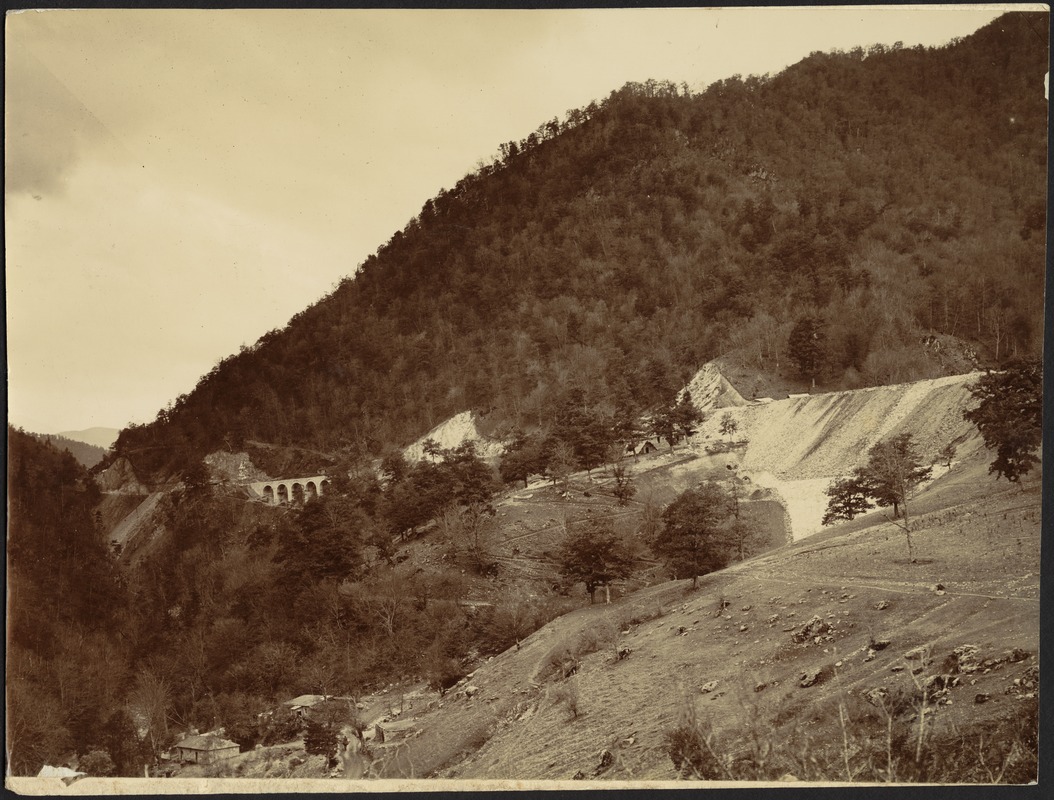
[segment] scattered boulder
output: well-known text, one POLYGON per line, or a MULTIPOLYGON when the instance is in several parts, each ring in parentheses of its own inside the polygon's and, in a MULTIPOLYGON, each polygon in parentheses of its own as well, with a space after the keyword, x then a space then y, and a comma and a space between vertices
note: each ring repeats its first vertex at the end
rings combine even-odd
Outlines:
POLYGON ((633 651, 629 648, 624 646, 619 646, 616 652, 616 661, 621 661, 628 657, 633 651))
POLYGON ((880 651, 885 649, 891 645, 891 640, 884 638, 874 638, 872 637, 870 641, 870 648, 875 651, 880 651))
POLYGON ((889 609, 890 605, 889 601, 885 600, 880 600, 875 606, 875 610, 884 610, 889 609))
POLYGON ((972 645, 962 645, 954 650, 952 654, 956 657, 959 672, 966 673, 980 672, 984 674, 994 670, 1001 669, 1004 665, 1023 661, 1031 656, 1031 652, 1018 648, 1006 651, 1001 657, 981 659, 977 658, 977 647, 972 645))
POLYGON ((936 674, 927 677, 923 683, 923 687, 934 696, 938 696, 944 693, 949 689, 959 685, 961 677, 945 674, 936 674))
POLYGON ((1019 648, 1015 648, 1012 650, 1005 652, 1002 660, 1006 663, 1016 663, 1025 660, 1031 656, 1029 652, 1019 648))
POLYGON ((970 673, 977 671, 980 663, 977 657, 978 647, 971 644, 966 644, 956 647, 950 654, 956 658, 957 666, 959 672, 970 673))
POLYGON ((614 762, 614 757, 610 750, 605 749, 600 752, 599 762, 594 771, 594 776, 597 776, 608 769, 614 762))
POLYGON ((932 590, 936 595, 941 595, 945 594, 945 586, 941 583, 937 582, 932 588, 932 590))
POLYGON ((755 693, 758 693, 762 691, 767 688, 768 684, 765 682, 760 682, 755 685, 754 690, 755 693))
POLYGON ((1005 694, 1022 694, 1030 696, 1039 686, 1039 673, 1038 666, 1032 665, 1025 670, 1021 677, 1014 679, 1011 685, 1007 687, 1005 694))
POLYGON ((975 704, 982 704, 988 702, 991 698, 990 694, 986 693, 976 693, 974 700, 975 704))
POLYGON ((918 646, 904 653, 903 658, 910 661, 915 660, 929 661, 929 648, 926 646, 918 646))
POLYGON ((469 685, 464 688, 464 692, 465 696, 471 698, 479 692, 479 687, 474 685, 469 685))
POLYGON ((718 680, 713 680, 703 684, 700 688, 700 692, 703 694, 707 694, 714 691, 718 684, 718 680))
POLYGON ((822 639, 823 635, 828 634, 831 630, 831 625, 818 616, 813 616, 810 620, 800 627, 792 636, 793 642, 802 643, 811 640, 817 643, 822 639))
POLYGON ((876 687, 865 693, 863 696, 866 701, 872 705, 878 707, 882 707, 886 698, 888 697, 888 691, 882 687, 876 687))
POLYGON ((804 672, 800 675, 799 684, 801 688, 808 688, 823 682, 833 672, 829 666, 825 666, 820 668, 804 672))
POLYGON ((586 776, 583 771, 579 770, 572 776, 572 780, 584 780, 586 776))

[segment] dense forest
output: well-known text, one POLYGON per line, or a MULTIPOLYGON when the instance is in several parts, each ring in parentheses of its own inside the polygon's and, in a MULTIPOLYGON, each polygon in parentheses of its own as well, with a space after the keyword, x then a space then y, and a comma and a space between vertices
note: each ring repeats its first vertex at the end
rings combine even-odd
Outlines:
POLYGON ((667 399, 703 361, 735 349, 761 369, 795 371, 826 388, 851 388, 926 377, 933 371, 919 342, 936 333, 965 339, 986 364, 1038 353, 1041 337, 1046 181, 1046 17, 1016 12, 940 49, 875 46, 813 55, 775 76, 730 77, 698 93, 660 80, 624 86, 604 100, 548 121, 436 198, 327 297, 214 368, 150 424, 124 430, 116 446, 145 475, 171 472, 210 450, 254 440, 377 455, 467 408, 488 413, 494 427, 546 429, 561 398, 578 388, 590 410, 637 413, 667 399), (821 346, 803 358, 787 358, 796 325, 821 346))
POLYGON ((121 638, 130 603, 126 585, 107 549, 93 513, 100 495, 92 479, 71 454, 9 426, 8 545, 7 751, 9 768, 16 774, 34 774, 46 759, 56 759, 71 751, 106 750, 126 771, 143 767, 135 724, 120 702, 127 696, 127 648, 121 638))

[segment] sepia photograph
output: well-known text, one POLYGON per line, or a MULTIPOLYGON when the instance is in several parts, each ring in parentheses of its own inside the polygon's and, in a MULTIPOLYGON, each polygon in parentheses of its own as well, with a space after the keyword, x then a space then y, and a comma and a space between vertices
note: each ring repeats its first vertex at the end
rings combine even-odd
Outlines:
POLYGON ((8 391, 4 785, 20 795, 267 793, 588 789, 884 787, 930 791, 1039 782, 1041 471, 1048 179, 1049 7, 1020 4, 813 7, 424 9, 20 9, 5 16, 5 252, 8 391))

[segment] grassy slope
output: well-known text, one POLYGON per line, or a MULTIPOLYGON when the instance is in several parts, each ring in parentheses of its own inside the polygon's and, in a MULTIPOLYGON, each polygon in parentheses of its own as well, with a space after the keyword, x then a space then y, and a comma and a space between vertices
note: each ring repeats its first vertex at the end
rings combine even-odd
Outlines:
MULTIPOLYGON (((384 770, 390 776, 567 779, 580 770, 590 777, 604 748, 618 752, 604 779, 667 779, 676 776, 661 739, 690 702, 720 730, 754 715, 780 739, 803 726, 817 742, 842 741, 830 703, 875 687, 910 688, 906 673, 890 672, 911 647, 930 645, 937 662, 959 644, 975 644, 983 657, 996 657, 1012 647, 1038 652, 1039 523, 1040 491, 1036 475, 1017 488, 990 479, 980 458, 969 460, 935 484, 916 500, 918 564, 907 564, 903 535, 875 515, 707 576, 695 592, 685 591, 686 582, 664 583, 636 593, 613 605, 581 609, 557 620, 478 670, 471 680, 480 690, 473 698, 449 696, 420 718, 421 735, 408 743, 384 770), (547 675, 554 652, 589 649, 591 638, 607 645, 583 658, 576 678, 581 715, 570 720, 566 703, 558 700, 566 682, 547 675), (793 644, 789 628, 819 614, 835 625, 832 641, 816 645, 793 644), (798 687, 799 674, 842 661, 834 677, 811 689, 798 687), (868 663, 862 660, 871 636, 892 638, 892 645, 868 663), (625 661, 613 662, 611 643, 617 629, 619 643, 634 650, 625 661), (717 680, 717 690, 700 695, 701 684, 717 680), (731 602, 724 616, 715 616, 721 599, 731 602), (938 580, 948 589, 942 596, 931 589, 938 580)), ((1003 692, 1035 659, 969 677, 936 712, 933 732, 1012 715, 1023 700, 1003 692), (989 693, 993 700, 982 705, 972 703, 976 693, 989 693)))

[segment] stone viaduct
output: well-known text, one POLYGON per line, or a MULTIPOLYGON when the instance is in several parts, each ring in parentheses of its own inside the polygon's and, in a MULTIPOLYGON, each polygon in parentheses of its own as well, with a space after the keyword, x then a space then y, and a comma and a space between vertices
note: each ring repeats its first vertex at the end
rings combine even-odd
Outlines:
POLYGON ((248 483, 251 494, 269 504, 275 505, 288 504, 302 504, 321 496, 330 484, 327 476, 314 476, 309 477, 278 479, 248 483))

